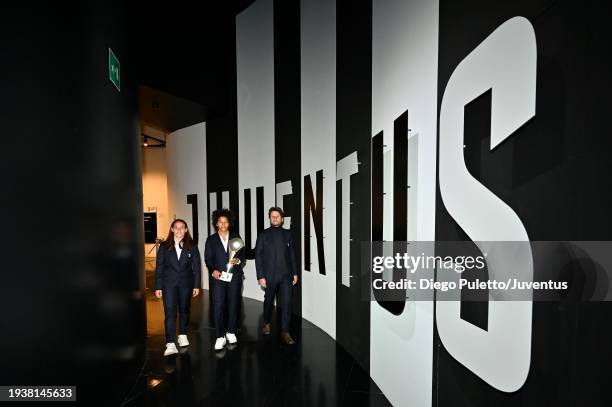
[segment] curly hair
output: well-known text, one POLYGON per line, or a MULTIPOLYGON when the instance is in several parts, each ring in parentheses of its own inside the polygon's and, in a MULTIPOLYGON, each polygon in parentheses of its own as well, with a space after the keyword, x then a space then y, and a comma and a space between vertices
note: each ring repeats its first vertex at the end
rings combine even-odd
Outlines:
POLYGON ((212 223, 216 231, 218 230, 217 223, 220 217, 224 217, 228 220, 230 228, 234 226, 234 215, 232 211, 226 208, 221 208, 223 209, 218 209, 212 212, 212 223))

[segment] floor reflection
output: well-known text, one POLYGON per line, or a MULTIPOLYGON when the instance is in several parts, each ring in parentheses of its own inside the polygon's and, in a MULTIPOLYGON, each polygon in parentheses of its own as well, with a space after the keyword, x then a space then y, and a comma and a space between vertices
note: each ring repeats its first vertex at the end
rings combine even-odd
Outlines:
MULTIPOLYGON (((243 299, 240 325, 237 335, 240 343, 220 352, 213 351, 214 333, 208 292, 204 291, 192 304, 189 340, 191 344, 177 355, 164 358, 163 311, 161 302, 154 297, 152 290, 147 288, 147 314, 148 320, 147 359, 140 382, 123 405, 130 406, 263 406, 332 406, 341 405, 388 406, 388 402, 363 369, 332 339, 316 326, 294 315, 291 328, 296 344, 291 346, 281 343, 277 329, 281 321, 273 321, 273 333, 268 336, 261 335, 262 317, 262 303, 254 300, 243 299)), ((147 287, 153 287, 153 265, 148 261, 147 274, 147 287)))

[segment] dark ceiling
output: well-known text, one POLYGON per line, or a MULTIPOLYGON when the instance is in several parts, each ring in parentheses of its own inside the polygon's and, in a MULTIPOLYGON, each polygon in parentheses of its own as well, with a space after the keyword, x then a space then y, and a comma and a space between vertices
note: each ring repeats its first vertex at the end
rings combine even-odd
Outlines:
POLYGON ((164 133, 168 133, 207 120, 208 116, 205 106, 180 97, 145 86, 140 86, 138 92, 139 115, 142 129, 142 133, 151 136, 155 136, 155 134, 148 134, 144 129, 145 125, 156 129, 164 133))
POLYGON ((171 120, 163 127, 171 131, 175 129, 177 121, 181 123, 191 120, 186 112, 170 110, 166 102, 155 111, 142 106, 143 99, 148 104, 155 101, 149 97, 157 91, 168 100, 172 100, 172 95, 179 98, 169 105, 178 106, 188 106, 189 102, 195 103, 187 109, 196 115, 204 115, 205 119, 228 115, 235 107, 235 15, 250 5, 255 0, 232 0, 230 1, 201 1, 197 3, 171 3, 171 7, 160 7, 148 2, 147 7, 134 9, 133 42, 137 55, 139 84, 150 89, 141 89, 141 119, 148 122, 161 120, 165 117, 171 120), (182 114, 183 118, 176 118, 177 114, 182 114))

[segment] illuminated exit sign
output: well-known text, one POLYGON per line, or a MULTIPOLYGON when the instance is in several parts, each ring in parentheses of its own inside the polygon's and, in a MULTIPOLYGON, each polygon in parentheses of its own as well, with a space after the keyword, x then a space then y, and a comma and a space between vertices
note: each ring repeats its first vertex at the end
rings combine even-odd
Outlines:
POLYGON ((118 91, 120 91, 120 64, 117 58, 111 49, 112 48, 108 48, 108 61, 109 77, 110 81, 114 84, 118 91))

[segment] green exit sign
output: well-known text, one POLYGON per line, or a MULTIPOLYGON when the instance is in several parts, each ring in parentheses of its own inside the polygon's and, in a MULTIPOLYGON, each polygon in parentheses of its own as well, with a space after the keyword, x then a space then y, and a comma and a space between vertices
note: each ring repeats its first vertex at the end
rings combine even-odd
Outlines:
POLYGON ((108 50, 108 61, 109 77, 110 81, 114 84, 118 91, 120 91, 120 65, 119 61, 113 52, 109 47, 108 50))

